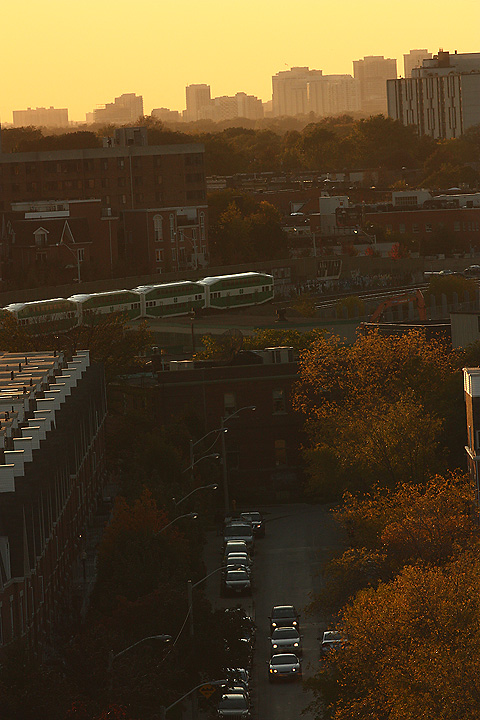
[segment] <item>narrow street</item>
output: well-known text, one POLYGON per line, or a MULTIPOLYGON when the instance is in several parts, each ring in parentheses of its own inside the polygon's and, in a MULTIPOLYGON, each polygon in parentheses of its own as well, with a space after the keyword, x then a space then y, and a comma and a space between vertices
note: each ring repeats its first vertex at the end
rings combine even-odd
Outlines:
MULTIPOLYGON (((321 570, 323 563, 342 548, 342 536, 326 506, 315 506, 304 504, 296 504, 264 508, 263 512, 266 522, 266 537, 257 540, 254 561, 254 590, 252 598, 224 599, 219 597, 219 579, 215 574, 207 582, 206 593, 215 607, 228 607, 240 604, 253 613, 257 628, 257 637, 252 674, 251 694, 254 718, 258 720, 311 720, 312 714, 302 715, 302 711, 308 704, 311 698, 303 690, 301 683, 269 684, 266 664, 269 658, 269 616, 272 606, 282 604, 294 604, 301 614, 300 625, 303 638, 303 677, 308 677, 315 673, 319 659, 319 645, 317 637, 327 626, 325 620, 307 615, 304 609, 310 601, 312 594, 320 589, 322 581, 321 570)), ((208 539, 205 551, 207 572, 211 572, 222 563, 222 538, 212 533, 208 539)))

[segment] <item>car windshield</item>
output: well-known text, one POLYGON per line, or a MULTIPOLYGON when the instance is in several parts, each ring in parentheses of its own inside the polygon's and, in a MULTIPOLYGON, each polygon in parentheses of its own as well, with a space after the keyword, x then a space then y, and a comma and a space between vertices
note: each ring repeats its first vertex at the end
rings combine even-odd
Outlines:
POLYGON ((262 519, 260 513, 256 512, 253 512, 249 513, 242 513, 242 517, 249 519, 250 521, 257 522, 261 522, 262 519))
POLYGON ((340 631, 326 631, 324 634, 323 638, 323 642, 325 643, 330 642, 338 642, 343 640, 344 639, 340 631))
POLYGON ((239 710, 247 709, 247 703, 245 697, 242 695, 229 695, 223 697, 219 704, 218 709, 222 710, 231 709, 241 709, 239 710))
POLYGON ((235 526, 230 526, 225 529, 224 535, 227 537, 246 536, 251 535, 251 527, 247 525, 237 525, 235 526))
POLYGON ((281 628, 277 629, 273 632, 272 639, 298 639, 299 636, 297 631, 292 628, 281 628))
POLYGON ((293 606, 282 606, 280 607, 276 607, 273 609, 272 616, 274 618, 282 618, 295 616, 296 614, 293 606))
POLYGON ((292 654, 283 654, 281 655, 277 655, 272 657, 271 662, 272 665, 297 664, 298 660, 296 656, 292 654))

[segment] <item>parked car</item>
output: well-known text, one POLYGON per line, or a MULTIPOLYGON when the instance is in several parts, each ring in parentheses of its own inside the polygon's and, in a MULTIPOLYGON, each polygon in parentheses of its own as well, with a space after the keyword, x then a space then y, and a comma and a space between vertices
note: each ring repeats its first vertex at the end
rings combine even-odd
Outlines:
POLYGON ((466 268, 463 273, 465 277, 480 277, 480 265, 478 265, 474 264, 466 268))
POLYGON ((251 718, 251 712, 249 698, 245 693, 239 693, 225 692, 217 705, 216 718, 242 718, 242 720, 246 720, 251 718))
POLYGON ((300 616, 293 605, 282 605, 278 606, 274 606, 269 617, 270 621, 270 630, 271 634, 277 627, 293 627, 299 630, 299 620, 300 616))
POLYGON ((222 594, 226 595, 233 594, 241 595, 244 594, 251 595, 252 591, 251 574, 244 569, 235 569, 231 570, 227 570, 222 580, 222 594))
POLYGON ((295 680, 302 677, 301 661, 299 659, 295 654, 285 654, 277 654, 272 656, 269 662, 269 681, 271 682, 283 680, 295 680))
POLYGON ((226 558, 228 554, 233 553, 241 552, 242 553, 248 553, 248 549, 247 544, 244 540, 229 540, 224 546, 224 557, 226 558))
POLYGON ((325 656, 334 650, 341 648, 347 643, 347 639, 344 634, 339 631, 331 630, 329 631, 325 631, 319 640, 321 640, 320 652, 321 656, 325 656))
POLYGON ((227 555, 225 559, 225 565, 235 563, 247 566, 247 567, 252 568, 253 564, 252 560, 248 554, 244 552, 232 552, 227 555))
POLYGON ((255 537, 265 537, 265 527, 264 520, 260 512, 254 511, 249 512, 244 512, 240 513, 240 517, 251 522, 253 530, 255 537))
POLYGON ((272 631, 270 640, 271 646, 271 654, 288 653, 293 653, 299 657, 303 654, 301 639, 301 637, 296 627, 279 627, 272 631))
POLYGON ((252 524, 244 521, 240 522, 236 520, 232 521, 224 527, 224 542, 226 545, 229 541, 236 540, 245 541, 249 550, 253 550, 254 544, 254 537, 252 524))
POLYGON ((225 676, 227 679, 231 679, 235 680, 236 679, 240 680, 248 685, 250 679, 250 675, 249 671, 245 668, 225 668, 225 676))

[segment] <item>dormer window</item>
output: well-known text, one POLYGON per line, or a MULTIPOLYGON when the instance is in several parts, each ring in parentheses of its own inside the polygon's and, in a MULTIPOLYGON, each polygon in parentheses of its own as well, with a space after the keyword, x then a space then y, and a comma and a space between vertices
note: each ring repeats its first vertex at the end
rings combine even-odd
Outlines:
POLYGON ((39 228, 34 232, 35 244, 38 247, 43 247, 47 245, 47 241, 48 231, 41 227, 42 228, 39 228))

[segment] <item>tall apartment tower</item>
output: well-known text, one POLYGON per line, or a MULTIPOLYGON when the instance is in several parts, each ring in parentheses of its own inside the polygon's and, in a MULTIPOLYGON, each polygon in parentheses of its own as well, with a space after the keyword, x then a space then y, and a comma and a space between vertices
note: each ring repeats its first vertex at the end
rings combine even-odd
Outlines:
POLYGON ((115 99, 113 103, 107 103, 105 106, 97 108, 91 113, 87 113, 87 122, 111 124, 120 124, 133 123, 143 116, 144 112, 143 105, 143 96, 138 96, 134 93, 125 93, 115 99))
POLYGON ((30 126, 43 127, 51 127, 64 128, 68 127, 68 109, 64 108, 58 109, 51 106, 50 108, 29 108, 26 110, 13 110, 13 123, 14 127, 30 126))
POLYGON ((425 49, 415 49, 410 51, 408 54, 404 54, 404 77, 409 79, 412 75, 412 71, 414 68, 418 68, 422 66, 424 59, 428 59, 432 58, 432 53, 430 53, 425 49))
POLYGON ((387 59, 382 56, 367 56, 360 60, 353 62, 354 76, 360 83, 361 111, 369 115, 382 114, 387 114, 387 80, 397 78, 397 72, 396 59, 387 59))
POLYGON ((387 81, 388 115, 406 125, 415 125, 418 135, 428 135, 437 139, 449 139, 459 137, 469 128, 480 123, 480 53, 451 54, 447 51, 440 50, 434 57, 424 59, 421 67, 413 68, 411 77, 387 81))
POLYGON ((311 70, 307 67, 292 67, 291 70, 279 72, 272 77, 272 90, 273 116, 287 116, 306 115, 310 110, 308 95, 308 84, 322 77, 322 70, 311 70))
POLYGON ((211 101, 211 90, 209 85, 205 84, 193 84, 186 87, 186 110, 184 116, 186 121, 195 121, 201 119, 202 115, 201 109, 209 106, 211 101))

